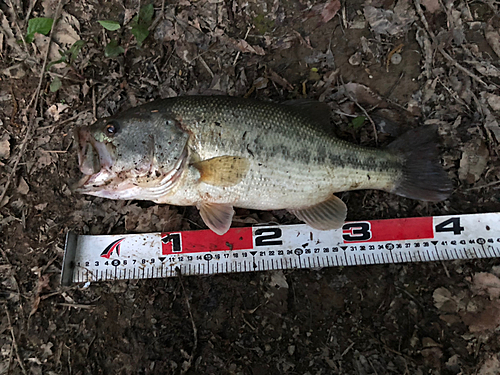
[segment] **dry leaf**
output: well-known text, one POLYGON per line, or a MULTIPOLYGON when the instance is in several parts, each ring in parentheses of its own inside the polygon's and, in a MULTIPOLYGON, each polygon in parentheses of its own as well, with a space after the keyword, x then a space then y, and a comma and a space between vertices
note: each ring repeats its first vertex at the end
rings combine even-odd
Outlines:
POLYGON ((458 173, 460 179, 470 184, 472 184, 479 180, 486 167, 489 156, 488 148, 482 139, 477 138, 469 141, 464 145, 462 156, 458 173))
POLYGON ((441 8, 440 4, 438 0, 422 0, 421 3, 426 9, 428 11, 431 13, 435 13, 441 10, 441 8))
POLYGON ((500 111, 500 96, 490 93, 485 93, 484 96, 485 96, 487 101, 491 108, 495 111, 500 111))
POLYGON ((436 289, 433 294, 434 304, 438 309, 444 312, 450 313, 457 312, 458 308, 457 304, 449 290, 443 287, 436 289))
POLYGON ((242 39, 238 40, 240 41, 232 41, 236 48, 237 47, 241 52, 248 53, 253 53, 259 55, 265 55, 265 52, 262 47, 258 46, 251 46, 249 43, 242 39))
POLYGON ((476 273, 473 278, 472 290, 479 295, 488 295, 490 299, 498 299, 500 296, 500 279, 496 276, 490 273, 484 272, 476 273))
POLYGON ((484 60, 480 62, 476 61, 470 61, 470 62, 478 72, 486 76, 496 77, 500 77, 500 69, 499 69, 491 63, 484 60))
POLYGON ((327 3, 326 3, 321 14, 321 18, 324 23, 326 23, 334 17, 340 9, 341 5, 339 0, 331 0, 327 3))
POLYGON ((487 111, 486 116, 484 124, 485 128, 492 132, 492 133, 499 142, 500 140, 500 126, 497 120, 494 115, 491 112, 487 111))
POLYGON ((19 79, 23 78, 26 74, 25 66, 21 63, 20 63, 11 66, 2 70, 1 73, 8 77, 8 78, 15 79, 19 79))
POLYGON ((374 92, 368 87, 364 85, 350 82, 344 85, 340 86, 338 91, 338 95, 344 95, 350 97, 356 101, 361 104, 367 104, 375 106, 376 105, 380 108, 386 108, 387 104, 379 95, 374 92))
POLYGON ((491 47, 498 57, 500 57, 500 34, 498 31, 494 30, 492 26, 490 25, 485 32, 485 37, 487 41, 490 45, 491 47))
POLYGON ((500 327, 500 301, 495 301, 487 305, 486 308, 478 313, 472 312, 474 313, 468 312, 462 314, 462 319, 465 324, 469 327, 469 331, 474 333, 475 332, 487 331, 496 330, 499 325, 500 327))
POLYGON ((415 13, 405 0, 400 0, 394 9, 394 11, 374 7, 370 5, 366 5, 364 8, 364 14, 366 19, 375 33, 395 36, 404 32, 408 31, 411 25, 415 20, 415 13))
POLYGON ((496 375, 500 374, 500 361, 497 354, 489 358, 487 358, 477 373, 477 375, 496 375))
POLYGON ((4 134, 0 139, 0 159, 8 159, 10 156, 10 141, 9 143, 10 137, 8 133, 4 133, 4 134))
POLYGON ((46 113, 54 119, 54 121, 58 121, 60 119, 60 115, 63 111, 69 107, 67 104, 58 103, 51 106, 47 109, 46 113))
POLYGON ((167 19, 159 23, 154 32, 154 38, 158 41, 162 42, 175 41, 179 39, 181 35, 177 34, 176 28, 173 22, 167 19))
POLYGON ((47 207, 48 203, 40 203, 42 204, 35 205, 34 208, 39 211, 41 211, 45 209, 47 207))
POLYGON ((76 41, 80 40, 80 37, 77 32, 73 26, 79 29, 80 25, 78 19, 66 12, 63 12, 61 18, 58 23, 54 31, 53 40, 58 44, 67 48, 71 47, 76 41))
POLYGON ((23 177, 20 177, 19 183, 17 189, 17 190, 20 194, 24 195, 28 194, 29 190, 29 186, 26 182, 23 177))
POLYGON ((196 44, 192 43, 188 43, 180 39, 175 42, 175 49, 176 53, 181 59, 190 64, 196 57, 198 54, 198 50, 196 44))

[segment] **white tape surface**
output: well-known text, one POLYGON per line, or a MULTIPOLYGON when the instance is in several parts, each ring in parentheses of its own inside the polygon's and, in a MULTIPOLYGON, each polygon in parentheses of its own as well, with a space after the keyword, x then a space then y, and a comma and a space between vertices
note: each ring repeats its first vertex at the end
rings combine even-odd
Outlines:
POLYGON ((183 275, 198 275, 283 269, 308 268, 462 259, 500 257, 500 213, 481 214, 348 222, 339 230, 319 231, 304 225, 280 225, 234 228, 222 237, 208 230, 162 233, 93 236, 68 233, 61 281, 64 286, 74 282, 88 282, 105 280, 171 277, 177 275, 177 267, 183 275))

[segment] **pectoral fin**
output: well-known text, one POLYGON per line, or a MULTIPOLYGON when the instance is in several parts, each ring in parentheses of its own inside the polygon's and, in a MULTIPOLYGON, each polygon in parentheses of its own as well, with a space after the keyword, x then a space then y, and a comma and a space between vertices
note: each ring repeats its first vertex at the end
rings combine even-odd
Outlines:
POLYGON ((249 167, 249 162, 247 158, 232 156, 222 156, 194 163, 193 166, 200 171, 200 180, 211 185, 223 187, 227 187, 235 185, 243 179, 248 171, 249 167))
POLYGON ((209 203, 201 203, 197 205, 201 216, 205 224, 213 231, 218 235, 222 235, 226 233, 229 229, 231 225, 234 212, 232 205, 225 204, 209 203))
POLYGON ((333 196, 328 200, 307 208, 301 209, 290 209, 289 212, 293 213, 298 218, 313 228, 321 230, 328 230, 341 228, 345 220, 347 212, 347 208, 344 202, 336 196, 333 196))

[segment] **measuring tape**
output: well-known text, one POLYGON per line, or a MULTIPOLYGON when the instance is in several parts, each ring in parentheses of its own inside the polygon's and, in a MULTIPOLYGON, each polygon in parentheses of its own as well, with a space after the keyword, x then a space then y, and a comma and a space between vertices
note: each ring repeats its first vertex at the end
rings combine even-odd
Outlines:
POLYGON ((480 214, 347 222, 338 230, 320 231, 305 225, 270 225, 230 229, 225 235, 220 236, 209 230, 119 235, 77 235, 70 231, 67 235, 61 280, 62 285, 68 285, 74 282, 92 282, 106 280, 119 280, 173 277, 177 275, 178 270, 184 275, 204 275, 225 273, 378 264, 500 257, 500 213, 480 214))

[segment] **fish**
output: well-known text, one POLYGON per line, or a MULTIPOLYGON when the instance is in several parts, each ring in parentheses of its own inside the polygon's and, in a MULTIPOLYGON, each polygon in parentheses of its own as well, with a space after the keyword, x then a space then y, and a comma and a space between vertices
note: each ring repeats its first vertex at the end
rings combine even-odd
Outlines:
POLYGON ((403 135, 384 148, 368 148, 344 141, 335 136, 330 120, 330 110, 327 104, 308 99, 294 100, 279 104, 251 99, 222 96, 182 96, 152 101, 107 118, 100 119, 91 125, 77 127, 75 131, 79 168, 84 175, 74 187, 75 192, 112 199, 147 200, 160 204, 183 206, 196 206, 205 224, 217 234, 222 235, 230 229, 235 207, 260 210, 275 210, 286 209, 311 227, 321 230, 339 229, 343 224, 347 214, 347 205, 334 193, 364 189, 378 189, 417 200, 435 202, 447 199, 452 191, 452 183, 440 163, 436 128, 432 126, 420 126, 403 135))

